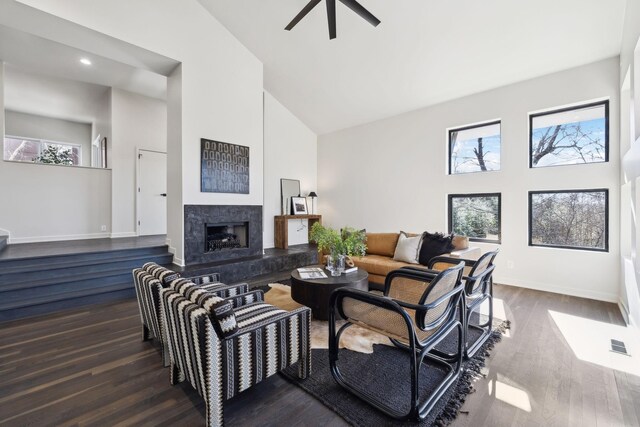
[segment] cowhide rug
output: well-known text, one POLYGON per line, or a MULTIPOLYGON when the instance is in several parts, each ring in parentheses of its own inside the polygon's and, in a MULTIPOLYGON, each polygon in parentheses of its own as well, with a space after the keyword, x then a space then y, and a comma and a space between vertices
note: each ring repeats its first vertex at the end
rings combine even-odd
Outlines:
MULTIPOLYGON (((373 353, 373 344, 382 344, 392 346, 388 338, 380 334, 367 330, 356 325, 352 325, 342 334, 340 342, 340 348, 346 348, 356 352, 369 354, 373 353)), ((277 283, 273 283, 268 285, 270 289, 265 295, 265 302, 289 311, 304 306, 292 300, 291 296, 290 287, 277 283)), ((312 320, 310 333, 311 337, 311 347, 315 349, 328 349, 328 321, 312 320)), ((337 329, 346 322, 342 320, 337 322, 337 329)))

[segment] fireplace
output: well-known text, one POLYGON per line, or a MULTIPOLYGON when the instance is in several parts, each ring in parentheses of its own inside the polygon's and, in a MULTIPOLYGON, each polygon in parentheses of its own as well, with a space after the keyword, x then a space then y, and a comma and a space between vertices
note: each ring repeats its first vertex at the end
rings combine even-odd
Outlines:
POLYGON ((263 255, 263 238, 262 206, 244 205, 184 205, 185 261, 186 265, 202 264, 263 255))
POLYGON ((238 223, 212 224, 205 224, 205 252, 210 252, 248 247, 248 234, 249 222, 240 222, 238 223))

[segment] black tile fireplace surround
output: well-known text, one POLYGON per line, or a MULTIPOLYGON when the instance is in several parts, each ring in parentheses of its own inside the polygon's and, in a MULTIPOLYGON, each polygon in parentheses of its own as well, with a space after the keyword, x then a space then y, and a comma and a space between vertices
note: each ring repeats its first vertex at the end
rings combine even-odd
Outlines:
POLYGON ((263 255, 263 241, 262 206, 232 205, 184 205, 185 259, 186 265, 191 265, 263 255), (246 231, 246 239, 239 235, 239 226, 246 231), (233 234, 242 244, 235 244, 233 234))

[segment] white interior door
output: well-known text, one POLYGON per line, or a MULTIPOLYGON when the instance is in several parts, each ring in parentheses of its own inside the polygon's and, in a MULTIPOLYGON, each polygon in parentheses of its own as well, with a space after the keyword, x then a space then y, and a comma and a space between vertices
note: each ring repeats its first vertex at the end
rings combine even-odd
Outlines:
POLYGON ((167 230, 167 157, 166 153, 162 153, 153 151, 139 150, 138 161, 139 168, 138 187, 138 235, 157 235, 166 234, 167 230))

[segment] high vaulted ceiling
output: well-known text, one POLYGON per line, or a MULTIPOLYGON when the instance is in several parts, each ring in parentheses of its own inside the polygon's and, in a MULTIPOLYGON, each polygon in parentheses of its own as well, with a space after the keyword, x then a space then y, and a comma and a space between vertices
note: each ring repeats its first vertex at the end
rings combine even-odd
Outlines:
POLYGON ((289 33, 283 29, 309 0, 197 0, 265 64, 265 88, 317 133, 322 134, 391 116, 423 107, 618 55, 620 50, 626 0, 360 0, 361 4, 383 21, 376 29, 339 2, 337 6, 337 39, 329 41, 325 3, 320 4, 289 33))

